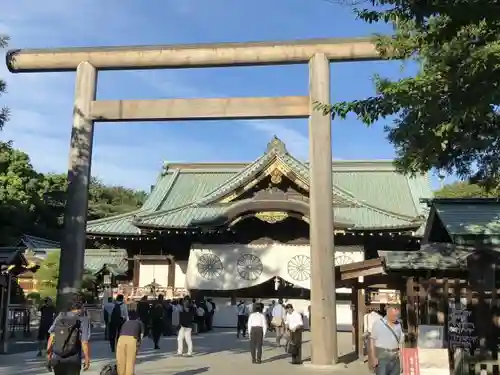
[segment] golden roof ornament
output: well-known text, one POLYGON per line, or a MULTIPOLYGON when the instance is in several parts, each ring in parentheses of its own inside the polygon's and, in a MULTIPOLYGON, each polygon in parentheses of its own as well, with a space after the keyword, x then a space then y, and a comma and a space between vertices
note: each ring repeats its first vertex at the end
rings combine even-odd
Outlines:
POLYGON ((283 153, 287 153, 286 147, 284 143, 283 143, 275 134, 269 143, 268 142, 267 148, 267 152, 271 152, 273 150, 278 151, 283 153))
POLYGON ((271 182, 276 185, 281 183, 282 181, 282 174, 278 169, 274 169, 271 173, 271 182))
POLYGON ((267 212, 258 212, 254 215, 256 218, 269 224, 274 224, 283 221, 288 218, 288 213, 286 212, 269 211, 267 212))
POLYGON ((169 163, 166 161, 164 161, 162 166, 162 170, 161 175, 164 176, 168 173, 169 169, 169 163))

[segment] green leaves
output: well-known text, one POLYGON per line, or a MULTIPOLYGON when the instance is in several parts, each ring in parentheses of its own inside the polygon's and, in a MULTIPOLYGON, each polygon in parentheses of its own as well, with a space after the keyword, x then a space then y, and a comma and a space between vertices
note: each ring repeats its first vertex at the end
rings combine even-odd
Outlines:
MULTIPOLYGON (((59 278, 59 274, 60 250, 53 250, 47 254, 46 258, 42 262, 38 271, 34 274, 39 290, 41 298, 50 297, 55 300, 57 293, 57 286, 59 278)), ((85 269, 82 281, 82 291, 84 295, 91 296, 94 294, 96 280, 92 273, 85 269)))
MULTIPOLYGON (((1 108, 0 109, 0 130, 2 130, 5 123, 9 120, 10 112, 8 108, 7 107, 3 107, 1 108)), ((4 35, 0 35, 0 49, 6 48, 9 40, 9 37, 4 35)), ((1 78, 0 81, 0 97, 5 94, 7 90, 7 86, 5 82, 1 78)))
POLYGON ((440 198, 498 198, 498 191, 489 191, 480 186, 476 184, 472 184, 464 182, 457 182, 445 186, 441 189, 435 192, 435 197, 440 198))
POLYGON ((420 70, 415 77, 394 81, 374 76, 375 96, 348 102, 341 102, 320 109, 336 116, 344 117, 349 113, 355 113, 359 119, 368 125, 392 115, 396 119, 385 126, 387 138, 396 148, 396 164, 402 171, 410 174, 428 171, 433 168, 467 179, 472 179, 489 188, 496 186, 500 178, 500 114, 498 110, 500 102, 500 1, 474 0, 439 0, 421 1, 386 0, 380 1, 372 0, 373 8, 355 10, 356 15, 367 22, 386 22, 394 25, 394 34, 389 36, 375 36, 377 47, 383 58, 413 60, 419 62, 420 70))
MULTIPOLYGON (((62 174, 43 174, 36 172, 30 162, 28 155, 16 149, 9 143, 0 143, 0 244, 10 246, 18 240, 21 235, 27 233, 33 235, 58 241, 63 224, 63 218, 66 196, 67 176, 62 174)), ((146 196, 145 192, 114 186, 106 186, 94 178, 91 182, 89 201, 89 220, 101 218, 135 210, 144 204, 146 196)))

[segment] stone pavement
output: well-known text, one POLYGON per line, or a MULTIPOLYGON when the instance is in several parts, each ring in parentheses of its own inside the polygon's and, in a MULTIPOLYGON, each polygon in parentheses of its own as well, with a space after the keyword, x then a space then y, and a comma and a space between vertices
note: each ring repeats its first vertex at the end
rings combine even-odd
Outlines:
MULTIPOLYGON (((161 350, 153 350, 151 340, 146 339, 142 346, 136 369, 136 375, 157 374, 196 375, 201 374, 224 374, 253 375, 256 370, 272 371, 275 375, 298 373, 311 373, 316 371, 306 366, 293 366, 289 364, 289 358, 283 352, 283 348, 274 348, 274 338, 272 332, 265 341, 262 365, 252 365, 248 351, 248 340, 237 340, 233 331, 225 330, 217 330, 211 333, 201 334, 193 337, 195 356, 191 358, 175 357, 176 341, 175 337, 162 338, 161 350)), ((24 353, 0 356, 0 375, 40 375, 49 373, 44 367, 44 362, 35 357, 36 351, 24 353)), ((87 375, 98 375, 101 368, 106 364, 113 362, 108 343, 102 341, 91 342, 92 363, 87 375)), ((357 362, 346 365, 341 365, 335 374, 353 374, 360 375, 367 374, 366 366, 357 362)), ((339 355, 345 355, 352 351, 351 335, 347 333, 339 333, 339 355)), ((307 359, 310 355, 309 333, 307 331, 304 335, 303 357, 307 359)))

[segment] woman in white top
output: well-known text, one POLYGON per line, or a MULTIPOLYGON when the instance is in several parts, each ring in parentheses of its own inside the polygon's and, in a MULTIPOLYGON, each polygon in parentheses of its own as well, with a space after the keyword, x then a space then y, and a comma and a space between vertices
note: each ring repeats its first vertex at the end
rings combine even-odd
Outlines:
POLYGON ((252 359, 252 363, 261 364, 263 340, 267 330, 267 321, 265 316, 262 312, 264 306, 260 303, 254 303, 254 312, 251 313, 248 320, 248 327, 250 338, 250 350, 252 359))

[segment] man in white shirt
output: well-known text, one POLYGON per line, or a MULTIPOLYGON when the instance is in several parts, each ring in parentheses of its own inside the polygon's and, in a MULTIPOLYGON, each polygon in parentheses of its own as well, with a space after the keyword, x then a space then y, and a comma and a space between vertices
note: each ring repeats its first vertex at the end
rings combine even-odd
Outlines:
POLYGON ((365 345, 364 350, 365 355, 369 353, 368 352, 370 344, 370 339, 373 326, 375 322, 383 318, 383 316, 377 312, 376 311, 372 311, 364 315, 363 323, 363 327, 364 345, 365 345))
POLYGON ((254 308, 254 312, 250 314, 248 321, 248 327, 250 338, 250 348, 252 359, 252 363, 261 364, 262 351, 263 339, 266 333, 267 329, 267 324, 265 315, 262 313, 263 307, 261 303, 255 303, 253 307, 254 308))
POLYGON ((301 314, 294 310, 292 304, 287 304, 285 308, 287 313, 285 320, 285 324, 290 332, 290 343, 291 347, 288 352, 292 355, 292 364, 298 365, 302 363, 301 356, 302 336, 303 324, 303 319, 301 314))
POLYGON ((271 313, 272 317, 271 324, 275 328, 276 334, 276 343, 277 347, 281 347, 281 339, 284 335, 285 331, 285 327, 284 322, 286 313, 285 309, 283 305, 283 300, 279 299, 277 304, 275 304, 273 308, 271 313))

